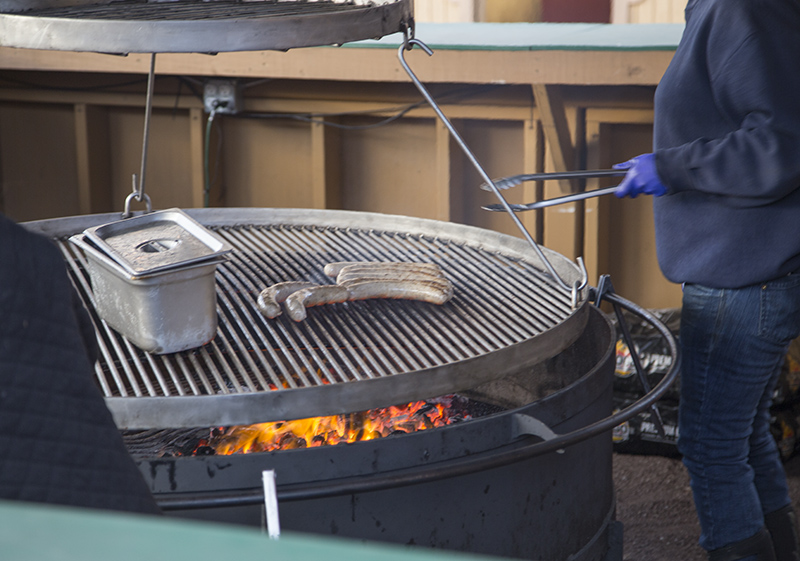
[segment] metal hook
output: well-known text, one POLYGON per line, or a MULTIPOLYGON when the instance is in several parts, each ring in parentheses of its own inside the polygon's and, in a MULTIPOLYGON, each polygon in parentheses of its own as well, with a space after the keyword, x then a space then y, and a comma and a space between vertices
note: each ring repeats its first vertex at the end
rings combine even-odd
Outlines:
POLYGON ((502 205, 524 237, 534 250, 543 263, 549 274, 563 289, 571 294, 574 308, 577 300, 577 293, 588 285, 588 274, 582 259, 578 257, 577 261, 581 272, 581 280, 573 285, 567 284, 558 274, 537 243, 532 237, 482 166, 424 86, 411 69, 405 60, 404 51, 412 49, 415 45, 420 47, 429 57, 434 53, 426 44, 416 38, 407 38, 398 50, 398 56, 404 69, 420 92, 449 131, 480 175, 485 183, 500 201, 502 205))
POLYGON ((403 47, 408 50, 412 49, 414 45, 410 45, 410 43, 413 39, 414 41, 415 33, 414 21, 412 17, 409 21, 404 23, 403 32, 403 47))
POLYGON ((580 291, 581 289, 580 284, 577 279, 572 286, 571 297, 571 304, 573 309, 576 309, 578 304, 580 291))
POLYGON ((146 206, 146 213, 152 212, 152 204, 149 196, 140 190, 140 183, 137 183, 137 178, 136 174, 133 174, 132 181, 133 184, 132 191, 126 198, 124 204, 124 209, 122 215, 122 219, 130 218, 132 215, 130 208, 133 198, 140 202, 144 199, 146 206))
POLYGON ((132 192, 126 199, 124 208, 122 218, 128 218, 131 216, 130 205, 133 198, 140 202, 145 199, 147 207, 147 213, 152 212, 152 206, 149 196, 144 193, 149 138, 150 124, 153 101, 153 95, 155 76, 155 69, 156 53, 152 53, 151 56, 147 87, 142 152, 139 180, 137 182, 137 175, 133 173, 133 187, 132 192))

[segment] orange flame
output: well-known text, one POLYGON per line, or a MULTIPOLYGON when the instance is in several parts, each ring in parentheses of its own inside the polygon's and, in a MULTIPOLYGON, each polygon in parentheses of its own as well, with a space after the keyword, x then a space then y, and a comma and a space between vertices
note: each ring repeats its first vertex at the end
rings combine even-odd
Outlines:
POLYGON ((221 455, 260 452, 321 446, 370 440, 400 433, 408 433, 446 425, 466 418, 451 414, 449 408, 451 399, 443 398, 433 402, 420 401, 401 406, 394 406, 344 415, 311 418, 232 427, 212 438, 208 445, 221 455))

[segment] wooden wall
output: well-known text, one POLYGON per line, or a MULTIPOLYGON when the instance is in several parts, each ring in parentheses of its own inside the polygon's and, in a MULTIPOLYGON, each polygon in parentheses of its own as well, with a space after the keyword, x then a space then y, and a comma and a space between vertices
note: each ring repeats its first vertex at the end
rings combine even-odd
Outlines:
MULTIPOLYGON (((455 23, 460 22, 592 22, 609 23, 611 15, 611 0, 415 0, 415 19, 419 22, 455 23)), ((668 2, 672 0, 657 0, 668 2)))
POLYGON ((415 0, 415 19, 419 22, 509 22, 520 21, 535 22, 542 21, 559 22, 663 23, 683 23, 684 19, 683 12, 688 0, 415 0))
POLYGON ((610 22, 610 0, 544 0, 542 8, 542 21, 551 22, 583 22, 606 23, 610 22))
MULTIPOLYGON (((459 222, 519 235, 507 214, 482 211, 480 206, 496 202, 491 194, 479 189, 481 177, 413 86, 399 76, 394 82, 377 79, 346 80, 240 77, 245 101, 240 115, 216 115, 210 126, 199 95, 207 74, 158 74, 148 158, 146 189, 156 208, 205 206, 329 208, 380 212, 459 222)), ((0 70, 0 210, 17 221, 121 210, 141 161, 145 82, 142 73, 37 69, 0 70)), ((485 169, 493 178, 545 170, 605 167, 650 149, 653 86, 643 85, 545 86, 425 80, 429 88, 485 169), (567 136, 567 145, 555 140, 554 131, 567 136)), ((662 277, 655 262, 651 211, 647 197, 628 201, 605 197, 520 215, 527 229, 544 245, 569 257, 584 257, 593 285, 601 274, 611 274, 618 292, 643 306, 654 308, 677 306, 681 291, 662 277)), ((525 202, 562 195, 574 187, 563 181, 543 184, 526 183, 506 193, 510 202, 525 202)), ((611 183, 594 180, 586 183, 587 190, 611 183)))
POLYGON ((415 0, 414 9, 416 22, 454 23, 459 22, 536 22, 541 20, 543 0, 415 0))
POLYGON ((684 23, 684 10, 688 0, 613 0, 611 23, 684 23))

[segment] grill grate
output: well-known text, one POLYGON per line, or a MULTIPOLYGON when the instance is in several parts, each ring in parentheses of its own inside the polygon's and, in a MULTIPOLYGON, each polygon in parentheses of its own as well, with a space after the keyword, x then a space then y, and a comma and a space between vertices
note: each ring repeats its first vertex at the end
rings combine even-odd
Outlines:
MULTIPOLYGON (((521 342, 559 323, 570 311, 569 298, 529 266, 464 245, 445 243, 420 236, 332 229, 248 226, 215 230, 235 248, 232 261, 218 267, 217 288, 220 329, 213 342, 196 350, 160 356, 140 351, 94 316, 95 323, 100 326, 102 357, 97 366, 97 376, 107 397, 193 395, 210 395, 305 387, 354 381, 440 366, 521 342), (428 261, 439 263, 455 286, 455 298, 444 308, 418 302, 370 300, 312 308, 307 321, 297 324, 284 316, 271 321, 261 316, 254 304, 260 290, 279 281, 297 279, 329 284, 334 281, 321 273, 324 263, 341 260, 428 261)), ((67 241, 59 243, 85 302, 94 305, 84 256, 67 241)))
POLYGON ((337 45, 360 40, 381 37, 406 30, 413 20, 413 0, 63 0, 0 0, 0 46, 40 49, 96 52, 112 54, 145 53, 210 53, 265 50, 285 50, 302 47, 337 45))
POLYGON ((346 0, 318 0, 314 2, 278 1, 265 0, 244 2, 240 0, 190 1, 185 0, 167 2, 143 3, 139 0, 95 4, 67 7, 52 7, 25 11, 25 16, 61 18, 108 20, 117 19, 146 21, 165 20, 195 21, 209 19, 283 18, 301 15, 324 15, 340 11, 364 9, 365 4, 346 0))
POLYGON ((345 413, 379 407, 465 390, 554 356, 574 341, 583 329, 583 306, 573 309, 570 296, 535 266, 512 251, 497 251, 496 236, 513 245, 521 240, 473 228, 449 225, 439 233, 441 223, 401 217, 389 228, 376 229, 370 220, 358 220, 370 214, 335 211, 308 211, 286 218, 276 208, 248 211, 258 219, 242 224, 236 209, 192 210, 188 212, 232 245, 231 260, 217 266, 216 281, 218 327, 215 339, 200 348, 158 356, 139 350, 97 316, 84 254, 66 238, 89 226, 116 219, 113 215, 34 222, 55 240, 64 255, 71 278, 94 321, 101 355, 95 367, 97 380, 121 429, 170 428, 240 424, 345 413), (324 264, 335 261, 399 261, 436 262, 454 285, 454 297, 444 306, 405 300, 364 300, 310 308, 306 321, 294 322, 285 315, 269 320, 259 313, 255 301, 262 288, 285 280, 307 280, 326 285, 335 282, 323 273, 324 264), (492 234, 490 240, 461 238, 462 231, 492 234))

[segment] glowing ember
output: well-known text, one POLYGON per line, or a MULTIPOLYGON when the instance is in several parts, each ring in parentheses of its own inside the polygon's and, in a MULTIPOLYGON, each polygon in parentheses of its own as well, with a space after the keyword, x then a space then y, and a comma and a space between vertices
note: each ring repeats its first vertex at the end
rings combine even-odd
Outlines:
POLYGON ((216 431, 208 443, 203 443, 204 450, 211 449, 217 454, 225 455, 311 447, 371 440, 396 434, 409 433, 450 424, 472 418, 467 409, 467 399, 454 395, 450 395, 430 401, 421 401, 402 406, 395 406, 344 415, 265 423, 246 426, 238 426, 216 431))

